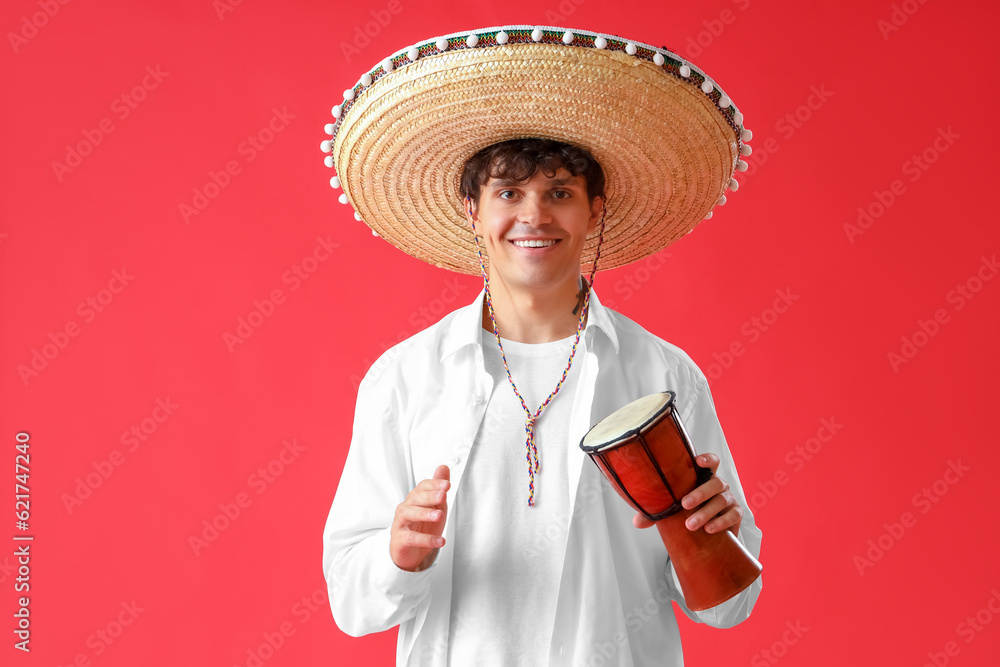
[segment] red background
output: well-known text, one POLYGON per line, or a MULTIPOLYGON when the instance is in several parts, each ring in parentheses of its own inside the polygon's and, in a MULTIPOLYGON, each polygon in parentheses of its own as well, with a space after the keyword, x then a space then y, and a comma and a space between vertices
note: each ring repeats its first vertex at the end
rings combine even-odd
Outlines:
POLYGON ((1000 250, 993 193, 995 140, 997 92, 996 5, 988 2, 729 2, 608 4, 591 0, 486 2, 466 5, 416 0, 350 2, 243 2, 223 11, 211 2, 11 0, 0 11, 3 158, 0 162, 0 372, 3 488, 11 488, 17 431, 31 435, 31 655, 14 650, 13 497, 4 492, 0 570, 4 664, 69 665, 81 655, 95 665, 248 665, 268 634, 292 629, 265 665, 392 664, 396 631, 355 639, 337 630, 322 595, 321 533, 347 451, 357 379, 383 349, 440 317, 443 297, 469 303, 482 283, 421 264, 373 237, 336 198, 318 146, 342 92, 388 53, 442 33, 509 23, 556 25, 613 33, 674 49, 706 70, 736 102, 754 133, 750 170, 715 217, 653 262, 598 274, 602 299, 687 352, 709 373, 718 410, 763 535, 764 590, 750 620, 724 632, 681 621, 689 665, 860 665, 985 664, 1000 651, 1000 620, 986 606, 1000 586, 995 511, 997 331, 1000 284, 984 262, 1000 250), (227 344, 225 337, 277 288, 284 299, 245 342, 227 344), (187 222, 180 210, 232 159, 239 171, 187 222), (189 539, 241 497, 251 502, 197 553, 189 539), (299 284, 283 278, 316 249, 319 237, 340 245, 299 284), (267 126, 277 108, 285 124, 251 160, 240 144, 267 126), (286 439, 301 450, 269 483, 254 475, 279 456, 286 439), (843 426, 806 460, 796 458, 826 419, 843 426), (89 136, 101 139, 69 172, 54 167, 89 136), (67 505, 81 481, 112 469, 86 499, 67 505), (125 116, 122 98, 142 84, 148 67, 160 70, 125 116), (131 622, 110 645, 96 639, 121 615, 131 622), (877 214, 860 234, 848 234, 861 206, 877 214), (918 335, 906 363, 890 363, 922 325, 935 335, 918 335), (790 290, 794 304, 774 319, 775 290, 790 290), (132 452, 121 435, 145 422, 147 432, 132 452), (178 406, 160 423, 157 399, 178 406), (951 292, 960 284, 979 289, 970 300, 951 292), (914 171, 913 156, 926 153, 928 169, 914 171), (945 477, 950 461, 969 470, 945 477), (913 498, 927 487, 936 502, 913 498), (129 283, 111 282, 123 268, 129 283))

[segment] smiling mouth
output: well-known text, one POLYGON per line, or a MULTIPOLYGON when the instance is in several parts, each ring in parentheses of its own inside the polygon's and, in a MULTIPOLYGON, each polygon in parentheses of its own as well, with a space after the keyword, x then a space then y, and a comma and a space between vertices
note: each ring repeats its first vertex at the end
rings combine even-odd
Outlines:
POLYGON ((515 245, 524 248, 533 248, 546 247, 557 244, 559 239, 551 239, 549 240, 520 240, 510 241, 515 245))

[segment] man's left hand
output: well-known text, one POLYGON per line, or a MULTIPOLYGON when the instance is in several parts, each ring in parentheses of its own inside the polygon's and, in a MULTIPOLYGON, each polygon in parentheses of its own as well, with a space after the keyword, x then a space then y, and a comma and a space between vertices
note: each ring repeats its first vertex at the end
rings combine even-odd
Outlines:
MULTIPOLYGON (((711 470, 714 476, 707 482, 691 491, 680 500, 685 509, 699 508, 687 519, 686 525, 689 530, 697 530, 703 526, 707 533, 716 533, 728 529, 737 536, 744 510, 736 501, 724 479, 714 475, 720 463, 719 457, 714 454, 703 454, 695 458, 698 464, 711 470)), ((639 512, 633 517, 633 524, 638 528, 649 528, 655 523, 647 519, 639 512)))

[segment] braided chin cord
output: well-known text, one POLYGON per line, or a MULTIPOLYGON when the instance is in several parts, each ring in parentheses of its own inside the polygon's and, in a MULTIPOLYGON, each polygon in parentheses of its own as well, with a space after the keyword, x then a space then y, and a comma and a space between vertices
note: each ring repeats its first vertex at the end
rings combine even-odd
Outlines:
MULTIPOLYGON (((587 287, 579 317, 576 333, 567 364, 555 388, 532 414, 513 379, 504 353, 492 303, 488 277, 480 244, 476 233, 474 220, 470 217, 480 265, 484 281, 485 297, 492 326, 509 382, 525 413, 526 453, 529 477, 527 503, 529 507, 534 507, 534 475, 540 468, 534 430, 534 426, 546 406, 550 404, 562 387, 569 374, 589 308, 590 288, 593 284, 597 269, 603 238, 606 207, 603 207, 599 225, 599 240, 587 287)), ((468 195, 465 199, 466 209, 469 212, 471 201, 468 195)))

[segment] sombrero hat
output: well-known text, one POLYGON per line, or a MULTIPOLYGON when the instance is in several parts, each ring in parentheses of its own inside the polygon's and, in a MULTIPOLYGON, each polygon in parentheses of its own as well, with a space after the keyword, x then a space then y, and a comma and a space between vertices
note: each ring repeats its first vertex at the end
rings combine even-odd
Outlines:
MULTIPOLYGON (((443 268, 467 274, 480 274, 475 242, 467 222, 458 188, 464 162, 484 147, 513 138, 540 137, 582 146, 592 153, 605 170, 607 210, 601 264, 604 269, 621 266, 653 254, 687 234, 725 200, 725 191, 738 188, 733 173, 748 166, 739 158, 750 153, 751 132, 743 128, 743 116, 715 81, 689 62, 668 50, 606 34, 552 27, 519 25, 479 29, 422 41, 383 60, 343 94, 343 102, 332 109, 335 122, 325 126, 331 138, 322 142, 326 165, 337 170, 330 184, 343 190, 340 199, 379 236, 414 257, 443 268)), ((593 262, 598 239, 594 235, 584 247, 583 264, 593 262)))

